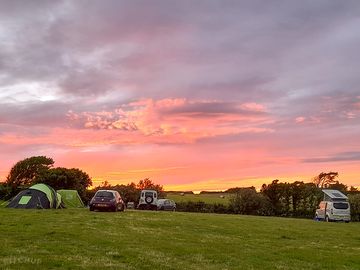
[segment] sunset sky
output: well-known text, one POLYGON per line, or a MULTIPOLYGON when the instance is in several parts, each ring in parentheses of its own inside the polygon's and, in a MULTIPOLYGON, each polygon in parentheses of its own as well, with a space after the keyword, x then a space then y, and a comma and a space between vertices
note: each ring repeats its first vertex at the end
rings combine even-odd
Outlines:
POLYGON ((163 185, 168 190, 222 190, 237 186, 260 186, 275 179, 292 182, 297 180, 308 181, 321 172, 336 171, 340 174, 339 180, 347 185, 360 186, 360 1, 335 0, 331 1, 214 1, 210 0, 184 1, 155 0, 149 1, 15 1, 0 1, 0 180, 4 180, 10 169, 17 161, 32 156, 43 155, 54 158, 56 166, 80 168, 89 174, 96 185, 106 180, 112 184, 135 182, 146 177, 163 185))

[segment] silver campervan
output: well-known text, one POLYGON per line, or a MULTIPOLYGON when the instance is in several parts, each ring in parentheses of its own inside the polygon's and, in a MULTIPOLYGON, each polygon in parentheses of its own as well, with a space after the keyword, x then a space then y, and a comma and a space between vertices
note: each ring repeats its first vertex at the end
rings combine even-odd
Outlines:
POLYGON ((324 199, 320 203, 317 210, 316 209, 315 218, 317 220, 323 220, 328 222, 333 221, 341 221, 350 222, 351 218, 350 209, 350 205, 348 201, 348 197, 339 191, 337 190, 324 189, 323 191, 324 195, 324 199))

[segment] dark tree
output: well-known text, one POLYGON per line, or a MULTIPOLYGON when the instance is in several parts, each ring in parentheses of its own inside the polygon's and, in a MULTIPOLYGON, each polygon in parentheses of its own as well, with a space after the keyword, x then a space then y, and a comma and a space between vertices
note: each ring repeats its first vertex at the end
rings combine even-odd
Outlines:
POLYGON ((271 206, 269 201, 261 194, 257 193, 255 189, 247 188, 242 189, 238 189, 238 191, 231 196, 229 205, 230 211, 237 214, 258 215, 270 215, 272 211, 271 210, 271 206))
POLYGON ((347 193, 347 189, 348 189, 347 185, 343 184, 338 181, 336 181, 333 183, 328 185, 327 188, 332 189, 338 190, 341 191, 341 192, 346 194, 347 193))
POLYGON ((282 197, 281 187, 279 183, 279 180, 273 180, 271 184, 268 185, 264 184, 262 185, 261 192, 263 194, 268 198, 271 204, 276 215, 280 215, 282 211, 281 208, 281 195, 282 197))
POLYGON ((37 176, 34 182, 39 183, 43 183, 47 184, 52 187, 56 190, 61 189, 73 189, 77 190, 79 194, 82 199, 86 200, 86 189, 92 185, 92 181, 88 174, 79 169, 75 168, 70 169, 59 167, 55 168, 52 168, 48 170, 44 171, 37 176))
POLYGON ((136 184, 134 183, 129 183, 131 184, 123 185, 118 185, 114 186, 114 189, 118 191, 121 195, 125 203, 130 202, 135 202, 136 206, 138 203, 140 194, 140 190, 136 188, 136 184))
POLYGON ((151 180, 149 178, 145 178, 145 179, 139 181, 136 187, 140 190, 147 189, 152 189, 157 191, 159 195, 159 197, 165 197, 166 195, 165 193, 162 185, 156 184, 151 180))
POLYGON ((351 194, 350 196, 349 194, 349 199, 351 212, 352 220, 355 221, 360 221, 360 194, 351 194))
POLYGON ((338 172, 330 172, 326 173, 322 172, 317 176, 313 178, 313 183, 319 188, 327 188, 330 186, 328 185, 334 184, 336 183, 335 178, 339 177, 338 176, 338 172))
POLYGON ((12 167, 8 176, 7 175, 6 184, 11 187, 13 192, 19 188, 26 188, 32 185, 37 177, 48 170, 52 167, 54 163, 53 159, 49 158, 45 156, 36 156, 27 158, 18 162, 12 167))

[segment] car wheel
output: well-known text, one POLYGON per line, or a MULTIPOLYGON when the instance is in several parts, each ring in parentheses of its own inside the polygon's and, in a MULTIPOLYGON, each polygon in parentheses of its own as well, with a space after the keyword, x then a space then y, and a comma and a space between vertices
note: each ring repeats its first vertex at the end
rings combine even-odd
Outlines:
POLYGON ((94 211, 94 209, 91 205, 89 208, 90 211, 94 211))
POLYGON ((326 216, 325 219, 326 222, 330 222, 331 220, 330 221, 329 216, 326 216))

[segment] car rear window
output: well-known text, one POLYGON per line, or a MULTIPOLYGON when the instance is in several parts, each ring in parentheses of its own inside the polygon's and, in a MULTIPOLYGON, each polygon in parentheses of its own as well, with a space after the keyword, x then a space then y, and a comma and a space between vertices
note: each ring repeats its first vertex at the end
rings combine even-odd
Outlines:
POLYGON ((152 197, 154 193, 152 192, 146 192, 145 195, 147 197, 152 197))
POLYGON ((111 192, 104 191, 100 191, 96 193, 96 197, 101 197, 110 198, 114 198, 114 194, 111 192))
POLYGON ((333 203, 334 208, 337 209, 348 209, 348 203, 336 202, 338 203, 333 203))

